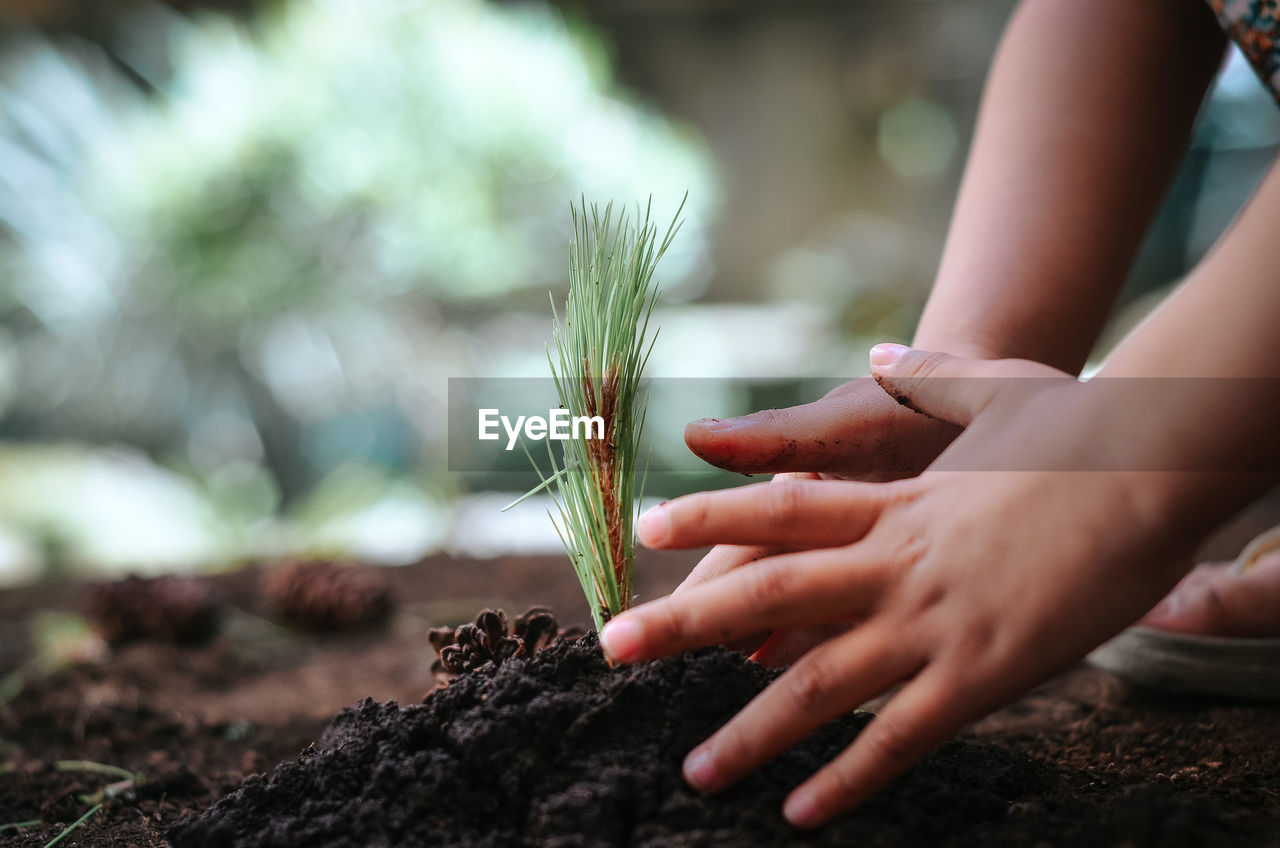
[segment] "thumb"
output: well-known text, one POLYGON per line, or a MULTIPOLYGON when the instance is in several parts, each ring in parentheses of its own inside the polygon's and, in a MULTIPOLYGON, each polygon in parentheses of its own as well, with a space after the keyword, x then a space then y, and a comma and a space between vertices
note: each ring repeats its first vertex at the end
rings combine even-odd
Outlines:
POLYGON ((1015 393, 1024 396, 1037 390, 1046 379, 1071 379, 1070 375, 1043 364, 1021 359, 971 359, 938 352, 918 351, 899 344, 879 344, 870 349, 871 374, 880 387, 900 404, 930 417, 967 427, 994 400, 1015 393))

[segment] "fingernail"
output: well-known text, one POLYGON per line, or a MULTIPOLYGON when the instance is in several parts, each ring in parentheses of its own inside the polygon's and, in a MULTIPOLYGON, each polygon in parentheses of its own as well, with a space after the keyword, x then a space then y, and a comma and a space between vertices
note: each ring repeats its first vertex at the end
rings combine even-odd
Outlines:
POLYGON ((874 367, 883 367, 890 366, 905 353, 911 349, 906 346, 892 343, 881 343, 871 348, 869 354, 870 364, 874 367))
POLYGON ((804 829, 815 827, 820 823, 819 812, 814 794, 810 791, 802 788, 792 793, 785 803, 783 809, 783 816, 793 827, 804 829))
POLYGON ((660 505, 650 509, 640 516, 637 526, 637 533, 643 543, 649 547, 661 546, 670 539, 672 532, 672 523, 667 511, 660 505))
POLYGON ((685 760, 683 764, 683 774, 686 781, 691 787, 700 792, 710 792, 714 787, 717 775, 710 751, 704 748, 697 748, 685 760))
POLYGON ((737 417, 724 419, 706 418, 693 421, 689 426, 699 428, 708 433, 721 433, 734 431, 748 427, 753 423, 748 416, 737 417))
POLYGON ((638 658, 641 650, 641 628, 639 623, 628 617, 621 617, 608 622, 599 634, 600 644, 608 657, 616 663, 629 663, 638 658))

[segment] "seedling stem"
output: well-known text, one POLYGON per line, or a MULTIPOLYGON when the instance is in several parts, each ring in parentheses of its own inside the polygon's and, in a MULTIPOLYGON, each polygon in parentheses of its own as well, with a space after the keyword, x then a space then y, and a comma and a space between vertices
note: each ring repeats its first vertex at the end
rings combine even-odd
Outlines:
POLYGON ((560 405, 573 417, 602 418, 603 438, 582 437, 566 440, 562 457, 547 447, 550 470, 544 473, 534 462, 542 481, 532 492, 551 489, 556 513, 550 515, 591 606, 596 629, 631 605, 634 556, 634 525, 640 492, 636 486, 639 444, 646 408, 640 380, 658 331, 649 334, 649 323, 658 294, 653 272, 681 226, 682 202, 662 239, 651 217, 652 201, 631 218, 625 209, 615 216, 612 202, 602 209, 583 200, 570 210, 575 234, 569 250, 570 289, 562 320, 552 298, 554 352, 548 347, 548 360, 560 405))

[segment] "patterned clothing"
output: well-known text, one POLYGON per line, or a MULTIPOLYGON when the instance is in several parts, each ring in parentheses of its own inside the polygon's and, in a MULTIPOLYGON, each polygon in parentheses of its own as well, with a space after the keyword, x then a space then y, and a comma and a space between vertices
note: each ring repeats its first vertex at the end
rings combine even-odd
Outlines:
POLYGON ((1280 103, 1280 0, 1208 0, 1220 23, 1232 40, 1236 42, 1258 75, 1280 103))

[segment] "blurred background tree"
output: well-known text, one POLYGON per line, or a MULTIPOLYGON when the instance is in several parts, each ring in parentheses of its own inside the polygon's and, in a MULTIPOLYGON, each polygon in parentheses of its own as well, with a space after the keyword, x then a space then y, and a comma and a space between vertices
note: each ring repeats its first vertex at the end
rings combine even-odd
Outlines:
MULTIPOLYGON (((849 377, 861 373, 867 343, 910 335, 935 267, 987 65, 1012 2, 681 2, 495 3, 478 0, 223 2, 21 0, 0 12, 0 581, 58 569, 204 566, 292 550, 338 551, 398 563, 439 548, 479 552, 557 544, 538 509, 499 518, 475 481, 446 471, 443 412, 448 377, 543 375, 547 289, 563 295, 569 198, 655 199, 659 219, 689 190, 689 224, 660 270, 666 305, 653 374, 721 378, 849 377)), ((1205 250, 1273 155, 1280 124, 1266 94, 1238 60, 1229 65, 1203 121, 1195 147, 1135 270, 1118 328, 1205 250)), ((655 426, 676 453, 681 419, 803 399, 796 388, 705 393, 702 408, 654 409, 655 426)))

